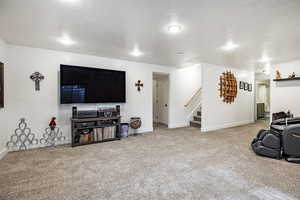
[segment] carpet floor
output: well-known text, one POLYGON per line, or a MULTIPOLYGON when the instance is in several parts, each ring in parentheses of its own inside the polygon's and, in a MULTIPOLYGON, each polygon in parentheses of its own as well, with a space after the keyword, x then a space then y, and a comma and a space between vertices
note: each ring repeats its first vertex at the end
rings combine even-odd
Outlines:
POLYGON ((22 152, 8 153, 0 162, 0 200, 6 200, 131 200, 194 200, 198 199, 207 200, 291 200, 300 199, 300 165, 289 163, 283 160, 277 160, 256 156, 252 151, 249 144, 260 128, 267 128, 267 121, 259 121, 255 123, 238 127, 203 133, 194 128, 167 129, 160 126, 152 133, 129 137, 118 141, 84 146, 73 148, 66 146, 38 149, 22 152))

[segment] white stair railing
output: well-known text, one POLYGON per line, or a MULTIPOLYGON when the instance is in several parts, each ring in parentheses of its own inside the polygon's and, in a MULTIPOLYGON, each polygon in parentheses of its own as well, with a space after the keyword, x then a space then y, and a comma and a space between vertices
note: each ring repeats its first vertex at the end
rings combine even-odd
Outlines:
POLYGON ((187 103, 186 105, 185 103, 185 107, 187 114, 187 120, 190 121, 191 121, 193 117, 199 109, 201 106, 201 88, 199 88, 189 100, 187 103))

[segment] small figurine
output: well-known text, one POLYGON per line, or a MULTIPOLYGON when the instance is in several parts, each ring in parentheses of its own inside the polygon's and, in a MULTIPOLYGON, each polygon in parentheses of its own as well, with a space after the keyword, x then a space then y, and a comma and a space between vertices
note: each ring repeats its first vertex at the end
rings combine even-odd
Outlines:
POLYGON ((56 117, 52 117, 51 122, 50 120, 49 127, 52 129, 50 130, 54 130, 56 126, 56 121, 55 123, 56 117))
POLYGON ((289 74, 289 78, 295 78, 296 76, 294 72, 290 75, 289 74))
POLYGON ((279 71, 277 69, 276 74, 276 79, 281 79, 281 75, 279 71))

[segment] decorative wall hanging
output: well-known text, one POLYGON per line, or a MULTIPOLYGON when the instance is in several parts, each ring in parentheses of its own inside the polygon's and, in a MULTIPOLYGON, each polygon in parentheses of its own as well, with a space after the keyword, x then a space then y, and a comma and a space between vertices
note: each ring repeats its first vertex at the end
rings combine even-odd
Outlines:
POLYGON ((248 84, 248 91, 251 92, 252 90, 252 84, 248 84))
POLYGON ((244 82, 240 81, 239 84, 239 89, 244 89, 244 82))
POLYGON ((27 149, 29 146, 38 144, 38 139, 35 138, 35 134, 31 132, 31 129, 27 127, 27 123, 25 122, 25 118, 21 118, 17 129, 15 129, 15 133, 11 136, 11 138, 9 142, 7 142, 7 146, 9 149, 18 150, 27 150, 27 149))
POLYGON ((45 77, 39 72, 34 72, 30 77, 31 80, 35 82, 35 90, 38 91, 40 90, 40 81, 44 79, 45 77))
POLYGON ((54 117, 53 116, 49 124, 49 128, 48 126, 45 130, 45 134, 44 132, 43 137, 44 138, 40 139, 40 143, 49 146, 55 146, 57 142, 60 142, 65 140, 66 139, 65 136, 62 135, 62 133, 58 127, 56 127, 56 121, 55 123, 56 118, 54 117))
POLYGON ((140 92, 141 91, 141 87, 143 87, 144 86, 142 82, 139 80, 138 80, 136 84, 135 82, 135 86, 136 86, 138 91, 140 92))
POLYGON ((244 83, 244 90, 247 91, 248 89, 249 84, 248 83, 244 83))
POLYGON ((232 103, 237 96, 237 81, 233 73, 227 71, 223 73, 222 74, 220 77, 220 84, 219 82, 220 90, 219 88, 220 93, 220 97, 223 98, 223 102, 228 103, 232 103))

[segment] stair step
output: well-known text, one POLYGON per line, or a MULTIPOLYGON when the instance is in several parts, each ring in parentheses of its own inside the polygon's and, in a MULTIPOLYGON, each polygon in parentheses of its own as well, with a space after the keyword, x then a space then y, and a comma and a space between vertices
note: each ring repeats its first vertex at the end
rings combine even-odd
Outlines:
POLYGON ((190 121, 190 126, 194 127, 201 128, 201 122, 197 121, 190 121))
POLYGON ((197 111, 197 115, 200 116, 201 116, 201 111, 197 111))
POLYGON ((194 117, 194 121, 200 121, 201 123, 201 116, 194 116, 193 119, 194 117))

